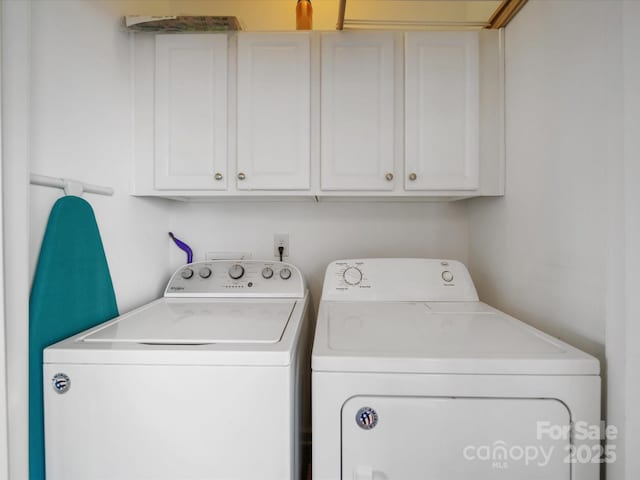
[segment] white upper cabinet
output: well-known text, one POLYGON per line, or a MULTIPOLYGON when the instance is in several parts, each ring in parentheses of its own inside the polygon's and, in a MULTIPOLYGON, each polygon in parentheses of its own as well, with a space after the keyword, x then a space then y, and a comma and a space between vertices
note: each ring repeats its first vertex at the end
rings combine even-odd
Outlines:
POLYGON ((347 197, 413 198, 424 197, 455 198, 504 194, 504 34, 500 30, 442 32, 396 31, 216 33, 212 34, 136 35, 133 46, 135 162, 133 168, 133 194, 188 198, 228 196, 347 197))
POLYGON ((322 33, 321 107, 321 190, 367 190, 378 191, 393 190, 397 175, 394 170, 395 104, 394 99, 395 95, 394 32, 365 33, 361 32, 322 33))
POLYGON ((308 33, 238 33, 237 98, 237 189, 242 190, 309 190, 310 183, 310 38, 308 33))
POLYGON ((209 35, 186 34, 182 35, 156 35, 155 102, 155 158, 154 187, 159 190, 224 190, 227 186, 227 36, 223 34, 209 35))
POLYGON ((405 34, 405 186, 406 190, 476 190, 479 186, 479 34, 475 32, 410 32, 405 34))

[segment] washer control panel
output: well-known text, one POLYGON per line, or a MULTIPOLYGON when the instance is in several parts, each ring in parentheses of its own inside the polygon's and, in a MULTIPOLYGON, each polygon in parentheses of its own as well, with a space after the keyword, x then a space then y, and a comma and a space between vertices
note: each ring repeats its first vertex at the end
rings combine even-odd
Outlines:
POLYGON ((353 259, 335 261, 329 265, 326 271, 322 297, 323 300, 336 300, 355 301, 359 300, 376 301, 478 301, 477 293, 466 267, 458 261, 441 259, 353 259))
POLYGON ((172 276, 165 290, 164 297, 273 297, 302 298, 304 294, 304 282, 300 271, 294 266, 288 263, 252 260, 242 261, 217 260, 191 263, 180 267, 172 276))

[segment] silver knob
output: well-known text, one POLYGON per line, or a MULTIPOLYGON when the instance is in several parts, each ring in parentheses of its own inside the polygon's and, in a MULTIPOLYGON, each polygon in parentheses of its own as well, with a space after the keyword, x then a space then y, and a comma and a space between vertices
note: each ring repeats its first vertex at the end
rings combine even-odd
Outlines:
POLYGON ((204 267, 200 269, 198 273, 201 278, 205 279, 210 277, 212 273, 212 271, 211 269, 207 267, 204 267))
POLYGON ((237 178, 240 180, 245 180, 246 176, 243 172, 239 172, 241 173, 238 173, 237 178))
POLYGON ((385 175, 385 179, 388 181, 392 181, 394 177, 393 173, 388 173, 385 175))
POLYGON ((221 181, 223 179, 223 175, 219 172, 215 173, 214 177, 216 181, 221 181))
POLYGON ((272 278, 274 273, 273 269, 269 267, 265 267, 262 271, 262 274, 263 278, 268 279, 272 278))
POLYGON ((288 268, 282 268, 279 273, 280 277, 284 280, 286 280, 290 278, 291 276, 291 270, 288 268))
POLYGON ((181 271, 181 275, 183 279, 189 279, 193 276, 194 272, 191 268, 186 268, 181 271))
POLYGON ((239 264, 233 264, 229 269, 228 273, 231 278, 235 280, 239 279, 244 275, 245 271, 244 267, 239 264))
POLYGON ((454 277, 451 271, 446 270, 444 271, 443 271, 441 275, 443 280, 448 283, 452 282, 454 277))
POLYGON ((410 181, 414 181, 418 178, 417 177, 416 173, 410 173, 409 175, 409 179, 410 181))

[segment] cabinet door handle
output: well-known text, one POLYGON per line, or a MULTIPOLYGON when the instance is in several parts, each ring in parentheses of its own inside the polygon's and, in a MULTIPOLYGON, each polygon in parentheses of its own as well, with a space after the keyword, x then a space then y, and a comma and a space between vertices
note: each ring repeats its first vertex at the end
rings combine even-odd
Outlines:
POLYGON ((417 177, 416 173, 410 173, 409 175, 409 179, 410 181, 414 181, 418 178, 417 177))
POLYGON ((238 173, 237 178, 240 180, 245 180, 246 176, 243 172, 239 172, 241 173, 238 173))
POLYGON ((392 181, 394 177, 393 173, 388 173, 385 175, 385 179, 388 181, 392 181))
POLYGON ((219 172, 215 173, 214 177, 216 181, 221 181, 223 179, 223 175, 219 172))

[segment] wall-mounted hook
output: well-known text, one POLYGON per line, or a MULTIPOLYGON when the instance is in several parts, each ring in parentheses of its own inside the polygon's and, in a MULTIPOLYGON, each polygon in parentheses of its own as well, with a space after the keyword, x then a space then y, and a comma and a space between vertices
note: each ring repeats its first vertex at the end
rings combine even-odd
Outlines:
POLYGON ((63 190, 64 188, 65 195, 71 195, 81 197, 84 192, 84 188, 82 183, 72 180, 64 179, 64 185, 63 190))

